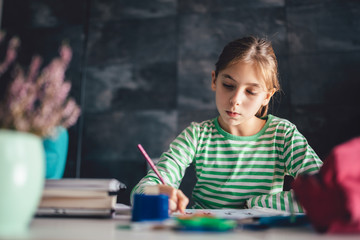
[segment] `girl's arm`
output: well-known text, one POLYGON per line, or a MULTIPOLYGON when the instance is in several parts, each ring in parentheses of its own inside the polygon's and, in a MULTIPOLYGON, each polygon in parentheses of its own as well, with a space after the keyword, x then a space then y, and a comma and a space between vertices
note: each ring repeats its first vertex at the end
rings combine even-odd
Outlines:
POLYGON ((246 203, 248 208, 257 207, 262 207, 285 211, 289 212, 302 213, 303 209, 299 203, 298 203, 294 197, 294 194, 292 190, 288 191, 284 191, 274 194, 267 194, 261 195, 248 199, 246 203))
MULTIPOLYGON (((304 173, 311 174, 317 173, 322 165, 322 162, 314 151, 310 146, 304 136, 294 126, 288 129, 284 137, 284 144, 283 155, 279 157, 285 167, 285 174, 288 174, 294 177, 304 173)), ((247 200, 247 206, 250 208, 255 206, 264 207, 293 212, 304 212, 301 206, 295 199, 293 191, 284 191, 273 194, 266 194, 253 197, 247 200)))
MULTIPOLYGON (((159 161, 156 165, 157 168, 166 183, 166 187, 161 185, 160 189, 161 193, 166 193, 170 198, 176 199, 178 196, 180 199, 184 199, 183 196, 184 196, 180 190, 176 191, 180 185, 182 179, 185 173, 186 168, 190 165, 192 161, 196 151, 196 144, 198 136, 198 130, 197 125, 194 123, 187 128, 171 143, 168 151, 162 154, 159 161), (173 189, 174 191, 170 190, 173 189)), ((147 174, 133 189, 130 198, 132 204, 134 194, 143 194, 146 185, 155 185, 162 184, 160 180, 152 169, 147 172, 147 174)), ((179 202, 175 201, 178 206, 179 202)))

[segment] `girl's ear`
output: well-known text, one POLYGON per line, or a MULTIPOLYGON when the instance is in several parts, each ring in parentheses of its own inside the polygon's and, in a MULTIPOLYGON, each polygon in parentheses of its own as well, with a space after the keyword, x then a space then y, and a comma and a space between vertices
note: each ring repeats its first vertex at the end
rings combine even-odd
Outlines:
POLYGON ((266 106, 270 101, 271 97, 273 96, 276 91, 276 90, 274 87, 272 90, 268 91, 264 100, 263 99, 263 103, 262 106, 266 106))
POLYGON ((216 76, 215 71, 212 71, 211 74, 212 76, 211 87, 214 92, 216 89, 216 76))

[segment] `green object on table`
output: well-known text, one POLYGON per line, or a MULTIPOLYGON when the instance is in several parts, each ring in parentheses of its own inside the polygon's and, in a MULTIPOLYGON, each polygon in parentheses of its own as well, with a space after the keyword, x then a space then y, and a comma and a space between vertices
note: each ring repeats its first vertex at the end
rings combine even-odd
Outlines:
POLYGON ((44 184, 45 175, 44 166, 44 150, 41 138, 33 134, 10 130, 0 129, 0 195, 0 238, 4 237, 8 238, 18 235, 24 234, 27 230, 40 200, 44 184))
POLYGON ((178 225, 177 230, 190 231, 202 231, 221 232, 225 232, 233 230, 237 227, 237 222, 234 220, 224 219, 211 216, 201 216, 193 215, 195 216, 185 217, 180 217, 176 218, 178 225))

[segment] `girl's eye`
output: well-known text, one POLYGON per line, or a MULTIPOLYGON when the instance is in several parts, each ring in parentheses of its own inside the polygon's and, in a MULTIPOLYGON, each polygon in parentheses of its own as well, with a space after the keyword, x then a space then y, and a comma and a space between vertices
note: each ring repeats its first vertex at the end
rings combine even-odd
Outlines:
POLYGON ((234 86, 230 84, 223 83, 223 85, 225 88, 232 89, 234 88, 234 86))
POLYGON ((257 95, 257 92, 249 90, 246 91, 251 95, 257 95))

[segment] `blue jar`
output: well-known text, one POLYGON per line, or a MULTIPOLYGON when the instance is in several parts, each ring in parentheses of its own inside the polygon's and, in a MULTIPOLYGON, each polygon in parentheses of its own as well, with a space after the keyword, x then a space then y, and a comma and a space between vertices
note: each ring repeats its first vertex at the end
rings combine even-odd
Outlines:
POLYGON ((168 196, 163 194, 157 195, 134 194, 134 199, 132 213, 132 221, 136 222, 143 221, 161 221, 165 220, 169 218, 169 200, 168 196))

